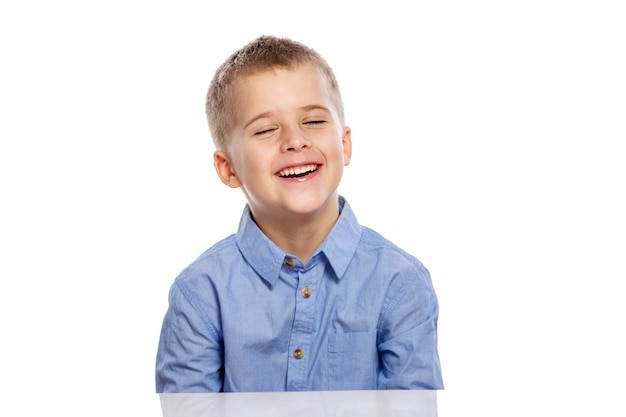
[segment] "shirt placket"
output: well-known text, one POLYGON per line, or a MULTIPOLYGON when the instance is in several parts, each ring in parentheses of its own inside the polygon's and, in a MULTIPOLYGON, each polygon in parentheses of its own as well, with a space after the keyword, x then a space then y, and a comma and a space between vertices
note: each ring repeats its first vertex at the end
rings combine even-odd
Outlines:
POLYGON ((299 391, 306 390, 307 386, 307 378, 311 355, 310 349, 314 322, 314 279, 317 268, 311 266, 305 270, 302 269, 302 265, 289 257, 285 264, 292 269, 292 276, 297 279, 296 296, 294 319, 289 343, 288 364, 286 391, 299 391))

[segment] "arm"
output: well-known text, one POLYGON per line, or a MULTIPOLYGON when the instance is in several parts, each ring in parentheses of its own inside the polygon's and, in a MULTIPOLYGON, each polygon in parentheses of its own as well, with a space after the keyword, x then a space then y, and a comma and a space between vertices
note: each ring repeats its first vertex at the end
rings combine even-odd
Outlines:
POLYGON ((207 312, 203 309, 192 293, 181 282, 176 281, 170 290, 169 299, 169 307, 164 318, 158 348, 156 367, 156 392, 218 392, 222 389, 223 381, 223 350, 220 336, 209 320, 207 312))
POLYGON ((378 389, 443 389, 443 384, 437 347, 437 336, 438 302, 427 270, 421 266, 417 272, 406 278, 402 283, 400 279, 389 287, 393 292, 384 307, 379 325, 378 349, 381 361, 381 368, 378 380, 378 389))

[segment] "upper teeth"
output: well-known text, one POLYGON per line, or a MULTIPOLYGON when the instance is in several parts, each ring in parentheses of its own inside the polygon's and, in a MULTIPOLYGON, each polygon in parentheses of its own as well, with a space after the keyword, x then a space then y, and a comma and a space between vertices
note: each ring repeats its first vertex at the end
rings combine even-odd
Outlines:
POLYGON ((310 165, 306 165, 295 167, 286 168, 280 171, 279 174, 282 177, 284 177, 292 175, 298 175, 307 172, 311 171, 315 171, 317 169, 317 165, 315 164, 308 164, 310 165))

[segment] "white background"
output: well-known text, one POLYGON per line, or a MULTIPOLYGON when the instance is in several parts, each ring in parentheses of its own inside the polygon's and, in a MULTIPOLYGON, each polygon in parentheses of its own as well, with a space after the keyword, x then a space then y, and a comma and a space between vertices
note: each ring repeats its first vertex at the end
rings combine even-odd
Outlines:
POLYGON ((212 167, 212 146, 204 115, 204 96, 214 70, 229 54, 260 34, 287 36, 312 46, 328 60, 338 76, 354 141, 354 155, 341 187, 360 220, 419 257, 430 270, 440 301, 440 351, 446 388, 438 397, 441 416, 585 415, 624 416, 624 341, 625 219, 626 15, 616 1, 475 1, 411 2, 271 1, 57 1, 6 1, 0 7, 0 267, 1 375, 2 409, 17 406, 12 415, 160 416, 153 375, 157 342, 170 284, 181 269, 216 241, 235 231, 244 202, 242 194, 219 183, 212 167))

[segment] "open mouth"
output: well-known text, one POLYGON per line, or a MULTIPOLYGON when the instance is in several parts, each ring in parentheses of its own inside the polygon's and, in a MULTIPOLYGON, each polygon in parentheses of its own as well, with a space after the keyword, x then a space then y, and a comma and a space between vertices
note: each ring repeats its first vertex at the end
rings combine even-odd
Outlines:
POLYGON ((281 178, 299 178, 304 177, 318 170, 318 165, 314 164, 310 164, 306 165, 295 167, 286 168, 280 171, 278 174, 281 178))

